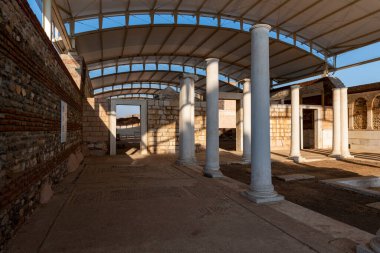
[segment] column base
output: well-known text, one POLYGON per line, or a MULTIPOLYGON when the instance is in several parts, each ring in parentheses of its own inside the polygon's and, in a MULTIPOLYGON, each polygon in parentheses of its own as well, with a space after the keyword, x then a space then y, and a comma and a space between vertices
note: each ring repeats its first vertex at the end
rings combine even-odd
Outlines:
POLYGON ((273 202, 277 202, 281 201, 285 199, 284 196, 280 195, 275 191, 269 192, 259 192, 250 190, 242 193, 242 195, 246 197, 251 201, 257 203, 255 204, 260 204, 273 202))
POLYGON ((353 157, 351 154, 347 154, 345 155, 341 155, 340 154, 339 159, 354 159, 354 155, 353 157))
POLYGON ((178 159, 176 162, 177 165, 184 166, 193 166, 197 165, 197 162, 195 158, 191 159, 178 159))
POLYGON ((204 176, 210 178, 223 178, 224 176, 220 170, 218 169, 219 170, 215 170, 205 169, 204 172, 204 176))
POLYGON ((243 157, 241 163, 242 164, 251 164, 251 159, 246 159, 248 158, 243 157))
POLYGON ((333 154, 328 155, 328 157, 335 158, 340 158, 341 156, 342 155, 335 153, 331 153, 333 154))
POLYGON ((306 159, 301 156, 290 156, 288 159, 292 160, 297 163, 300 163, 305 161, 306 159))
POLYGON ((251 156, 249 155, 244 155, 244 153, 241 159, 242 164, 250 164, 251 162, 251 156))

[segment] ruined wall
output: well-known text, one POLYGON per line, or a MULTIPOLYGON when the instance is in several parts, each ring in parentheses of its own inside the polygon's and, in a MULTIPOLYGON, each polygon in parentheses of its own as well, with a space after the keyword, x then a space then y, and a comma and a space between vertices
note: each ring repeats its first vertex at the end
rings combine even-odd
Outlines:
POLYGON ((96 156, 109 154, 109 143, 110 139, 109 122, 109 117, 108 113, 110 105, 108 100, 104 98, 88 98, 83 101, 83 143, 84 147, 83 152, 87 155, 94 155, 96 156))
POLYGON ((270 112, 270 125, 271 147, 272 150, 281 149, 287 149, 290 147, 291 137, 291 106, 287 105, 271 105, 270 112))
MULTIPOLYGON (((148 151, 151 153, 163 154, 168 153, 174 153, 178 151, 179 125, 179 104, 178 100, 150 100, 148 103, 148 151)), ((206 141, 205 128, 206 102, 195 102, 195 142, 197 151, 204 149, 206 141)))
POLYGON ((380 153, 380 126, 379 128, 380 116, 379 103, 377 102, 380 97, 380 90, 376 89, 372 91, 360 92, 348 95, 349 123, 349 144, 352 150, 352 151, 365 152, 373 152, 380 153), (364 102, 366 107, 363 111, 365 115, 358 115, 359 109, 355 108, 360 100, 364 102), (363 122, 364 120, 365 124, 363 125, 363 122), (363 127, 357 127, 361 125, 363 127), (359 122, 360 119, 362 122, 359 122))
POLYGON ((219 100, 219 128, 224 129, 232 129, 236 128, 236 100, 219 100))
MULTIPOLYGON (((271 149, 273 150, 290 149, 291 141, 291 105, 274 104, 276 105, 271 105, 270 112, 270 123, 271 149)), ((315 140, 317 145, 321 148, 331 148, 332 144, 332 130, 333 112, 331 107, 322 108, 322 106, 311 106, 311 108, 320 111, 321 125, 317 136, 315 140)), ((316 124, 315 129, 318 129, 316 124)))
POLYGON ((39 203, 41 186, 58 183, 68 171, 68 160, 73 154, 77 154, 82 141, 82 95, 59 56, 45 34, 26 1, 16 0, 0 1, 0 197, 0 252, 4 251, 6 242, 33 211, 39 203), (67 142, 61 144, 60 135, 61 99, 67 103, 68 109, 67 142))

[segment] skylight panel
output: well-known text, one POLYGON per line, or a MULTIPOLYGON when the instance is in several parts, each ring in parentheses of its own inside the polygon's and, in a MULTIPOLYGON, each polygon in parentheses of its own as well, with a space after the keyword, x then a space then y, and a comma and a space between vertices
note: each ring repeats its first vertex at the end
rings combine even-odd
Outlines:
POLYGON ((126 21, 125 16, 105 16, 104 18, 103 16, 103 21, 102 28, 105 29, 109 28, 122 27, 126 25, 126 21))
POLYGON ((217 27, 218 25, 218 19, 216 17, 204 16, 200 16, 199 23, 201 25, 209 26, 213 26, 217 27))
POLYGON ((169 70, 169 65, 167 64, 158 64, 158 70, 169 70))
POLYGON ((230 19, 225 18, 221 18, 220 22, 220 26, 222 27, 229 28, 233 29, 240 30, 240 21, 238 21, 230 19))
POLYGON ((143 25, 150 24, 151 24, 151 18, 149 14, 131 14, 129 17, 129 26, 143 25))
POLYGON ((185 66, 184 68, 184 72, 194 74, 195 72, 195 68, 190 66, 185 66))
POLYGON ((144 68, 143 64, 133 64, 132 67, 132 71, 143 71, 144 69, 144 68))
POLYGON ((98 77, 102 75, 102 73, 101 69, 95 69, 97 70, 93 70, 89 71, 89 75, 91 79, 94 78, 98 77))
POLYGON ((174 15, 170 14, 156 14, 158 13, 154 14, 154 24, 174 24, 174 15))
POLYGON ((93 18, 91 19, 87 19, 79 20, 75 22, 75 34, 80 33, 97 30, 99 29, 99 19, 97 18, 93 18))
POLYGON ((116 67, 106 67, 108 68, 104 68, 103 71, 103 75, 108 75, 115 74, 116 72, 116 67))
POLYGON ((171 64, 171 71, 182 72, 183 72, 183 66, 174 64, 171 64))
POLYGON ((179 14, 177 17, 177 24, 194 25, 196 25, 197 21, 196 16, 194 15, 183 14, 179 14))
POLYGON ((130 66, 128 65, 121 65, 119 66, 118 67, 118 73, 123 73, 130 72, 130 66))
POLYGON ((103 92, 103 89, 101 88, 97 89, 94 90, 94 94, 99 94, 103 92))
POLYGON ((145 70, 151 71, 152 70, 156 70, 156 64, 145 64, 145 70))

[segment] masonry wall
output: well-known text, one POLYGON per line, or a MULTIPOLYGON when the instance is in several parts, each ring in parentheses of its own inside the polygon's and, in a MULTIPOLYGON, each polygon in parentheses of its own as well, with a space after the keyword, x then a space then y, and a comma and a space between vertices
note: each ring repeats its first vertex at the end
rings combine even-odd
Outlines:
POLYGON ((291 137, 291 107, 287 105, 271 105, 270 112, 270 125, 271 147, 272 150, 281 149, 287 149, 290 147, 291 137))
MULTIPOLYGON (((274 104, 276 105, 271 105, 270 112, 270 125, 271 147, 272 150, 277 150, 290 149, 291 141, 291 105, 274 104)), ((319 140, 315 141, 319 143, 319 148, 331 148, 332 144, 332 124, 333 116, 331 107, 322 108, 322 106, 313 106, 311 107, 321 111, 321 128, 319 132, 319 140)))
POLYGON ((68 160, 77 154, 82 142, 82 95, 76 84, 30 9, 26 1, 16 0, 0 1, 0 234, 0 252, 4 252, 6 242, 39 204, 42 185, 53 185, 60 181, 68 172, 68 160), (62 100, 68 104, 68 130, 66 143, 60 143, 60 105, 62 100))
POLYGON ((84 147, 83 152, 87 155, 91 155, 100 156, 108 154, 109 152, 110 133, 109 128, 109 117, 108 113, 110 105, 108 100, 104 98, 88 98, 83 101, 83 143, 84 147))
MULTIPOLYGON (((150 153, 165 154, 178 152, 179 126, 179 104, 178 100, 150 100, 148 103, 148 152, 150 153)), ((205 148, 206 140, 206 128, 205 118, 206 112, 206 102, 195 102, 195 138, 196 150, 199 151, 205 148)))
POLYGON ((349 144, 352 151, 363 152, 380 153, 380 131, 374 124, 377 117, 375 116, 376 110, 374 100, 380 96, 380 90, 375 90, 371 91, 351 94, 348 95, 349 121, 349 144), (366 103, 366 107, 367 113, 362 116, 366 119, 367 125, 366 123, 365 129, 359 129, 355 126, 359 125, 354 121, 358 120, 355 115, 354 106, 357 99, 364 99, 366 103))

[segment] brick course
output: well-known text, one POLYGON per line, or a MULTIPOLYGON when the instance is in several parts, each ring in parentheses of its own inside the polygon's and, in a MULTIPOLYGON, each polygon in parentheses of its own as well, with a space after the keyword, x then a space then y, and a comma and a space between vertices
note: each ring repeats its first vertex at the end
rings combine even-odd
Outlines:
POLYGON ((0 1, 0 197, 0 252, 5 251, 5 243, 38 205, 41 185, 48 181, 54 184, 59 182, 67 173, 67 160, 70 155, 80 148, 82 141, 82 99, 83 95, 76 84, 30 9, 26 1, 14 0, 0 1), (68 124, 67 143, 60 144, 60 106, 61 100, 68 103, 68 124))

